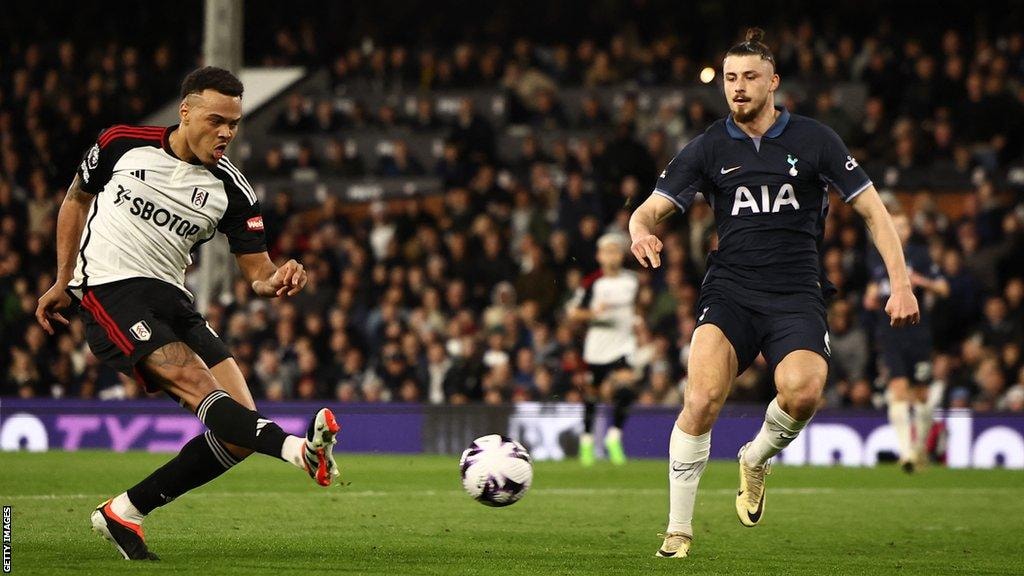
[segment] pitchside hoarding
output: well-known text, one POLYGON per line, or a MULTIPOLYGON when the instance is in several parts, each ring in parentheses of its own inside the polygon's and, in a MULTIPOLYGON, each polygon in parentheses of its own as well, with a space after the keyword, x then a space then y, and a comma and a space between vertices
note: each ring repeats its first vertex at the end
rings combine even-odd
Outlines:
MULTIPOLYGON (((575 456, 582 427, 582 406, 573 404, 551 403, 524 403, 511 406, 435 406, 384 404, 331 404, 342 424, 338 450, 353 452, 458 454, 476 436, 499 432, 523 441, 537 460, 558 459, 575 456)), ((31 451, 97 449, 173 452, 205 429, 196 417, 165 400, 111 401, 5 399, 0 404, 0 449, 31 451)), ((800 437, 778 457, 787 464, 844 465, 851 466, 874 465, 881 456, 895 451, 896 439, 882 412, 826 411, 819 413, 800 437)), ((939 414, 948 431, 947 463, 952 467, 1000 467, 1024 469, 1024 414, 973 414, 967 410, 939 414)), ((677 413, 675 409, 637 408, 625 428, 624 443, 627 454, 637 458, 662 458, 666 455, 669 434, 677 413)), ((763 406, 727 406, 712 434, 712 458, 733 459, 739 447, 757 432, 763 416, 763 406)), ((291 433, 303 433, 310 417, 321 403, 268 403, 260 410, 291 433)), ((597 424, 599 436, 607 426, 609 414, 602 412, 597 424)))

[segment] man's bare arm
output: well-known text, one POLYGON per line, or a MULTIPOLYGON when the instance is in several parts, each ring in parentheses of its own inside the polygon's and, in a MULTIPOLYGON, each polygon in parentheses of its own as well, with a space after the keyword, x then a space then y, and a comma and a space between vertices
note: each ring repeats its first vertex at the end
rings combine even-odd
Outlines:
POLYGON ((657 224, 672 214, 677 208, 672 201, 658 194, 652 194, 633 213, 629 222, 629 230, 632 242, 631 251, 645 269, 650 261, 650 267, 656 268, 660 266, 660 252, 664 245, 654 234, 654 230, 657 224))
POLYGON ((920 319, 919 309, 905 262, 902 245, 891 218, 875 187, 870 186, 851 201, 851 205, 864 219, 873 241, 886 266, 891 288, 891 294, 885 308, 886 313, 890 316, 891 326, 898 327, 918 323, 920 319))
POLYGON ((50 320, 55 320, 67 326, 68 320, 57 311, 70 305, 70 298, 65 291, 73 277, 81 238, 91 206, 95 199, 95 195, 81 190, 79 177, 76 175, 67 192, 58 213, 56 235, 57 269, 56 279, 52 287, 40 297, 35 315, 38 322, 49 335, 54 333, 50 320))
POLYGON ((82 190, 80 186, 80 178, 76 175, 68 190, 59 210, 57 221, 56 239, 57 261, 57 283, 66 287, 72 279, 76 262, 82 234, 85 227, 88 214, 96 195, 82 190))

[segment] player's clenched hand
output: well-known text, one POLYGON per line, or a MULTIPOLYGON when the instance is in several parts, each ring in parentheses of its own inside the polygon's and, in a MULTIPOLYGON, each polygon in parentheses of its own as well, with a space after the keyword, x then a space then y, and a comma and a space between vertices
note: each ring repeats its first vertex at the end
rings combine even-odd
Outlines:
POLYGON ((650 267, 657 268, 661 265, 660 257, 660 253, 663 247, 663 242, 654 235, 648 235, 635 240, 632 244, 631 251, 640 263, 647 269, 649 261, 650 267))
POLYGON ((911 289, 907 288, 906 289, 894 290, 888 300, 884 311, 889 315, 891 327, 901 327, 918 324, 920 320, 920 314, 917 300, 911 289))
POLYGON ((296 294, 301 291, 306 284, 308 279, 307 273, 302 265, 295 260, 291 259, 281 266, 270 279, 270 283, 276 296, 291 296, 296 294))
POLYGON ((54 331, 52 326, 49 320, 55 320, 65 325, 69 325, 69 321, 61 314, 57 310, 67 308, 71 303, 71 298, 65 291, 65 286, 54 284, 44 295, 39 298, 35 316, 39 324, 48 334, 53 335, 54 331))

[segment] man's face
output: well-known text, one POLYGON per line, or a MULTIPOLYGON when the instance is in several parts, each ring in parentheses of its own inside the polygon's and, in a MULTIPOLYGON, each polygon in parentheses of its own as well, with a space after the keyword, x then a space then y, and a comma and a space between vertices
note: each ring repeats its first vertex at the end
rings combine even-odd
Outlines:
POLYGON ((596 258, 601 267, 607 271, 617 271, 622 267, 624 256, 624 251, 617 245, 613 243, 605 243, 598 247, 596 258))
POLYGON ((894 226, 901 241, 901 243, 906 244, 912 235, 913 229, 909 218, 903 214, 896 214, 892 219, 894 226))
POLYGON ((733 56, 726 57, 723 65, 724 87, 725 96, 735 121, 742 123, 752 121, 767 106, 771 104, 774 91, 778 88, 779 78, 770 62, 755 55, 733 56))
POLYGON ((181 130, 191 151, 201 163, 208 165, 216 164, 224 154, 228 145, 235 137, 242 114, 241 98, 226 95, 211 89, 206 89, 202 93, 189 95, 180 106, 181 130))

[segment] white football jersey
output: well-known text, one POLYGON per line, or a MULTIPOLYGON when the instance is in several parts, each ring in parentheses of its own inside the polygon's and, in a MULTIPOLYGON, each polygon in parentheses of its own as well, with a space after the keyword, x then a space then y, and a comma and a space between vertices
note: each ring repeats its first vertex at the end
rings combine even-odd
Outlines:
POLYGON ((227 235, 232 252, 237 254, 265 252, 266 248, 260 205, 252 188, 238 169, 224 156, 215 167, 189 163, 176 158, 168 143, 168 136, 176 128, 115 126, 100 133, 97 142, 86 154, 78 170, 81 188, 96 195, 83 230, 73 281, 69 286, 79 297, 82 288, 138 277, 152 278, 171 283, 187 293, 184 282, 186 268, 192 263, 191 252, 220 231, 227 235))
POLYGON ((608 364, 623 358, 631 359, 636 350, 635 326, 637 321, 635 305, 639 284, 636 274, 627 270, 621 270, 616 276, 605 276, 600 271, 587 277, 577 292, 571 305, 587 308, 594 312, 584 340, 583 359, 588 364, 608 364))

